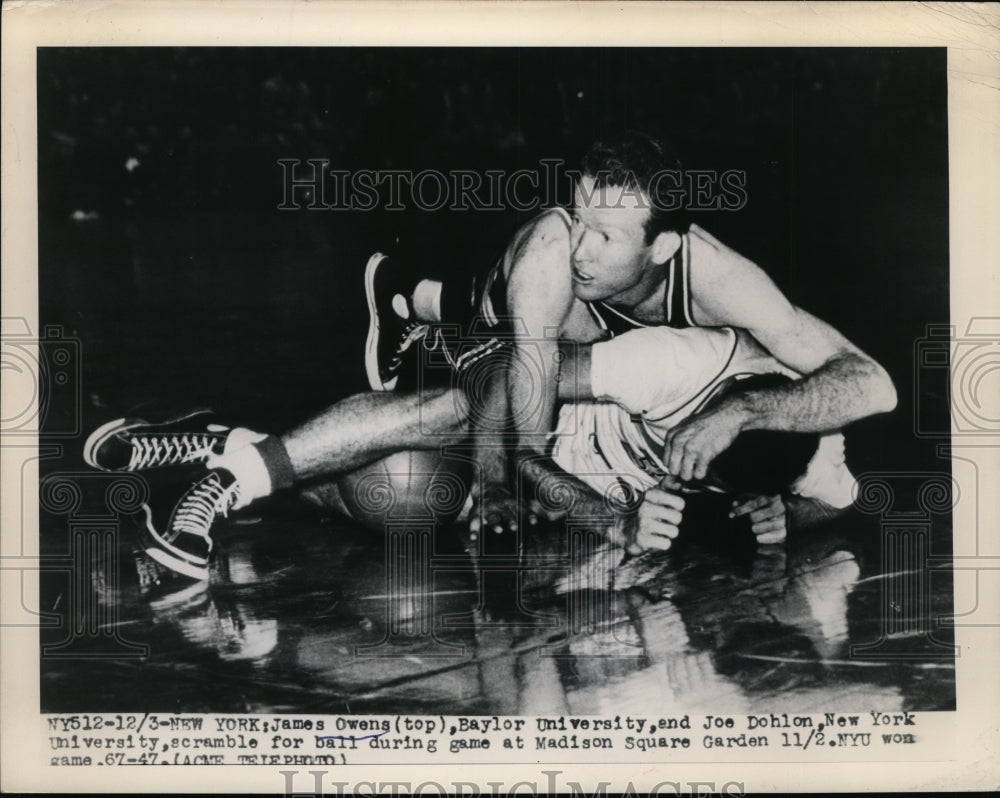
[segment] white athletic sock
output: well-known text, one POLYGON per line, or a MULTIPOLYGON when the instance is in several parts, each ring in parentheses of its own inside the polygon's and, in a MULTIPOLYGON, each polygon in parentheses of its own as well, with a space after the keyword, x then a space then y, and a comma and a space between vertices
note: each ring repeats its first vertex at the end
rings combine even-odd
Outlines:
POLYGON ((237 427, 232 429, 227 436, 224 446, 224 453, 229 453, 254 443, 257 443, 265 439, 266 435, 246 428, 241 428, 237 427))
MULTIPOLYGON (((238 484, 238 499, 232 509, 237 510, 249 505, 252 501, 270 495, 273 489, 271 479, 263 458, 257 448, 251 445, 244 446, 209 459, 206 464, 209 469, 224 468, 234 475, 238 484)), ((256 442, 266 436, 257 436, 256 440, 246 440, 247 444, 256 442)))
POLYGON ((441 322, 441 294, 443 285, 440 281, 428 279, 422 279, 414 289, 412 300, 415 315, 420 320, 426 322, 441 322))

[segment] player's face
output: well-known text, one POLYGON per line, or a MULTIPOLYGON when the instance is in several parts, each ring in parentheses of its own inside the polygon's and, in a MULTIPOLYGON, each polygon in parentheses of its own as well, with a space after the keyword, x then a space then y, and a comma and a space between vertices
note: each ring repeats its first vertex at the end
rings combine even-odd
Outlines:
POLYGON ((584 175, 575 188, 571 235, 571 264, 574 295, 583 300, 609 300, 627 303, 641 301, 658 266, 654 261, 652 245, 646 245, 644 224, 649 216, 648 202, 639 192, 617 186, 596 188, 594 178, 584 175))

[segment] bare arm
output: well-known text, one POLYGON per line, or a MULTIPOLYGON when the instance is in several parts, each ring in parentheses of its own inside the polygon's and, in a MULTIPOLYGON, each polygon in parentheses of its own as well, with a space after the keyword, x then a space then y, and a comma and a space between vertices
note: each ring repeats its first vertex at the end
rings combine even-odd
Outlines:
MULTIPOLYGON (((562 221, 556 217, 541 218, 517 248, 507 280, 507 304, 515 320, 515 337, 504 372, 499 375, 505 401, 502 415, 492 414, 477 429, 477 449, 483 456, 483 497, 473 526, 485 525, 498 531, 516 526, 519 508, 527 505, 531 496, 519 503, 515 491, 519 488, 529 488, 533 496, 542 472, 520 475, 521 457, 516 460, 513 484, 506 469, 507 461, 496 453, 496 442, 522 448, 534 458, 544 458, 548 436, 552 429, 559 382, 558 340, 555 334, 569 313, 573 300, 568 261, 568 234, 562 221)), ((582 482, 572 488, 590 492, 582 482)))
POLYGON ((578 478, 564 471, 550 459, 528 449, 517 452, 518 469, 521 480, 531 486, 534 494, 533 510, 549 520, 554 520, 570 516, 578 523, 582 523, 600 528, 609 542, 624 549, 630 554, 637 555, 648 549, 667 550, 678 535, 684 503, 675 483, 648 489, 636 506, 615 508, 578 478))
POLYGON ((741 327, 749 331, 772 356, 804 377, 787 387, 751 392, 743 410, 744 428, 813 432, 829 432, 870 415, 891 411, 896 406, 896 393, 891 380, 884 369, 831 326, 790 302, 763 271, 749 261, 733 254, 714 267, 691 277, 694 299, 711 324, 741 327))
POLYGON ((724 399, 708 411, 688 418, 668 434, 663 457, 671 472, 685 480, 703 478, 712 459, 729 446, 741 430, 762 429, 808 432, 829 432, 870 415, 892 411, 897 401, 895 389, 886 371, 831 326, 790 303, 765 273, 753 264, 733 254, 692 275, 692 291, 700 322, 709 325, 725 325, 745 328, 779 361, 803 375, 801 379, 773 388, 751 391, 724 399))
POLYGON ((517 506, 507 485, 510 466, 507 421, 509 417, 505 374, 501 372, 494 375, 486 384, 481 395, 465 395, 469 406, 474 457, 480 469, 479 478, 472 486, 473 508, 470 518, 470 531, 477 532, 483 528, 501 532, 505 529, 517 527, 517 506))
POLYGON ((544 452, 548 434, 552 429, 558 392, 559 370, 558 330, 569 315, 574 300, 568 261, 569 236, 561 220, 551 217, 540 221, 516 253, 508 278, 507 299, 509 309, 515 320, 515 335, 507 377, 507 388, 514 427, 521 445, 539 452, 544 452))

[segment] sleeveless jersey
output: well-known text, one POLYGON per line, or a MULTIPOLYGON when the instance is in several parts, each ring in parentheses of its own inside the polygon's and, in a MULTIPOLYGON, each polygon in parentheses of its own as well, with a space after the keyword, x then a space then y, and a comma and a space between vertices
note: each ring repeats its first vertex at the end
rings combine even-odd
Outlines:
MULTIPOLYGON (((696 327, 691 310, 690 281, 690 249, 689 234, 685 233, 680 236, 681 242, 678 249, 666 265, 666 284, 663 301, 664 325, 675 328, 696 327)), ((595 320, 609 338, 634 329, 653 325, 636 320, 627 314, 602 301, 586 301, 586 306, 595 320)), ((560 207, 551 210, 559 215, 569 229, 572 223, 568 212, 560 207)), ((509 250, 504 261, 504 267, 510 266, 505 260, 511 256, 509 250)))
MULTIPOLYGON (((690 249, 689 234, 681 234, 681 244, 666 266, 666 285, 663 303, 664 320, 662 324, 673 328, 680 329, 696 326, 691 309, 690 282, 690 249)), ((602 301, 586 302, 590 312, 600 326, 611 336, 619 335, 632 329, 654 325, 639 321, 602 301)))
MULTIPOLYGON (((690 278, 690 248, 689 233, 683 233, 679 247, 666 266, 666 284, 663 301, 664 325, 680 329, 696 326, 691 309, 690 278)), ((509 270, 517 246, 511 245, 484 278, 473 278, 471 300, 485 328, 493 332, 504 325, 509 316, 506 300, 506 274, 509 270)), ((596 322, 609 338, 631 330, 654 325, 636 320, 623 312, 602 301, 584 302, 596 322)), ((569 230, 572 223, 569 214, 564 208, 558 207, 542 212, 557 214, 569 230)))

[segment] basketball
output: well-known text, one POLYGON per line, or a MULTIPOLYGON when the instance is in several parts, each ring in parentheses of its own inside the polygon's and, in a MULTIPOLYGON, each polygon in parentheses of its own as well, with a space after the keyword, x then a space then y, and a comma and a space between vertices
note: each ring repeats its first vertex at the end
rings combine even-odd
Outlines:
POLYGON ((354 519, 370 527, 381 529, 393 521, 423 521, 432 520, 442 524, 451 522, 459 515, 465 503, 471 482, 472 467, 468 460, 442 455, 439 451, 427 450, 398 452, 339 478, 338 485, 342 501, 354 519))

